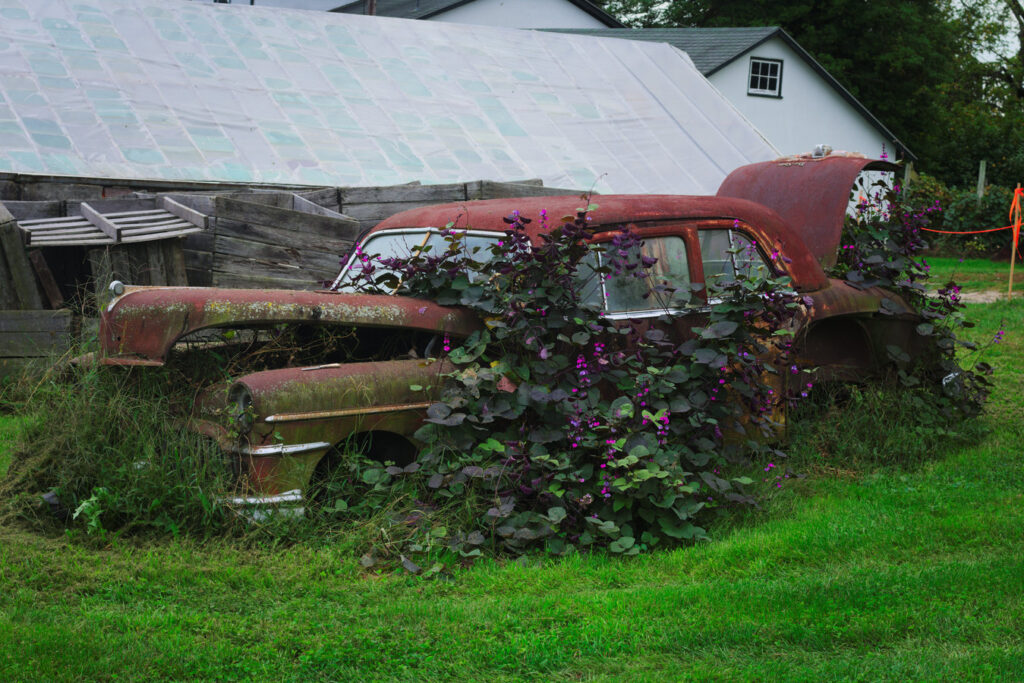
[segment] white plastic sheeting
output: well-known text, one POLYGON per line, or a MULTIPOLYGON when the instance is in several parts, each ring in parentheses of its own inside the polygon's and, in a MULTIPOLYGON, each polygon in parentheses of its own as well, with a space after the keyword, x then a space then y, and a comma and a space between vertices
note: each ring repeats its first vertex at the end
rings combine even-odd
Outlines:
POLYGON ((702 77, 685 54, 667 45, 497 28, 272 8, 145 0, 0 0, 0 171, 71 176, 362 186, 420 181, 426 183, 542 178, 546 185, 625 193, 713 193, 727 173, 739 165, 774 158, 779 153, 702 77))

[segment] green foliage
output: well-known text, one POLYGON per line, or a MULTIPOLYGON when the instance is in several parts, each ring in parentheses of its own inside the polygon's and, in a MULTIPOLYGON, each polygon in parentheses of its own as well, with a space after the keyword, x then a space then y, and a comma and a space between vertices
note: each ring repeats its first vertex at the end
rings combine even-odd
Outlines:
MULTIPOLYGON (((837 263, 830 270, 830 275, 843 278, 852 286, 863 289, 880 287, 898 294, 916 313, 913 341, 909 348, 888 345, 887 354, 900 382, 908 391, 910 402, 921 401, 932 404, 946 420, 977 415, 989 394, 991 368, 984 362, 972 362, 958 355, 958 349, 976 350, 979 346, 962 338, 962 332, 973 325, 964 318, 959 286, 953 282, 941 283, 936 296, 929 293, 927 283, 929 266, 921 254, 928 247, 922 227, 931 225, 931 216, 939 212, 937 203, 919 209, 908 205, 901 191, 884 180, 860 191, 866 198, 858 207, 858 214, 845 222, 837 263)), ((878 313, 890 317, 900 315, 899 306, 883 298, 878 313)))
POLYGON ((463 501, 472 512, 458 530, 448 529, 451 549, 479 555, 481 545, 515 554, 540 546, 555 554, 596 545, 627 556, 661 545, 704 538, 707 524, 724 504, 753 502, 742 482, 725 475, 727 466, 765 447, 755 437, 759 429, 770 430, 772 409, 782 399, 766 381, 775 370, 766 359, 788 365, 788 325, 798 303, 783 279, 749 274, 721 284, 716 294, 723 299, 700 320, 692 311, 703 304, 656 282, 649 272, 656 259, 639 256, 640 236, 623 229, 606 241, 591 245, 588 213, 590 206, 560 225, 542 226, 543 244, 530 244, 524 219, 513 213, 503 239, 482 253, 466 255, 461 231, 446 230, 447 249, 438 255, 424 250, 408 258, 384 259, 364 271, 374 285, 478 311, 487 324, 458 347, 443 346, 458 369, 448 375, 441 401, 431 406, 417 438, 425 444, 413 472, 401 471, 425 485, 418 496, 428 508, 463 501), (609 288, 639 283, 660 315, 655 324, 608 319, 593 295, 603 279, 609 288), (693 328, 680 340, 665 331, 693 328))

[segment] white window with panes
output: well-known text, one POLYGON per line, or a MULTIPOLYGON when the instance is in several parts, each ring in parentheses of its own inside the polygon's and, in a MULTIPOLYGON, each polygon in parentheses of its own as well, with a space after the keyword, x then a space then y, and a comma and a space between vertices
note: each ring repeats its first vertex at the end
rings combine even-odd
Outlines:
POLYGON ((782 67, 782 60, 751 57, 748 84, 748 95, 775 97, 781 97, 782 67))

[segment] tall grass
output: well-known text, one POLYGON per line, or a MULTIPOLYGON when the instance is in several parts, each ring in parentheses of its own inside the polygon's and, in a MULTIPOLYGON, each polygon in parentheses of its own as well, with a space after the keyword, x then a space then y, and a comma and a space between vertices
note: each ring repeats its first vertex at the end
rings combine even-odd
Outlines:
MULTIPOLYGON (((148 530, 177 535, 183 532, 209 533, 222 528, 227 518, 216 502, 217 495, 230 489, 230 472, 217 446, 184 427, 187 415, 176 410, 170 385, 174 378, 160 370, 143 373, 70 368, 62 375, 52 373, 21 391, 23 423, 19 438, 9 449, 9 470, 0 487, 0 519, 22 518, 45 525, 56 517, 76 517, 92 535, 103 537, 110 531, 124 532, 148 530), (44 504, 40 496, 50 492, 58 503, 44 504)), ((8 403, 17 400, 8 393, 8 403)))

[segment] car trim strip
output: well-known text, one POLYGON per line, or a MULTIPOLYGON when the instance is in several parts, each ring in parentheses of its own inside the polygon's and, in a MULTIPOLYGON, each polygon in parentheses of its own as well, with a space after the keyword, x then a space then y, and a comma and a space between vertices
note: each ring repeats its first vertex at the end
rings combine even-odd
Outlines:
POLYGON ((319 411, 300 413, 290 413, 270 415, 261 420, 267 423, 275 423, 326 419, 332 418, 414 410, 423 410, 429 407, 434 402, 422 402, 420 403, 396 404, 377 406, 369 406, 327 411, 319 411))

